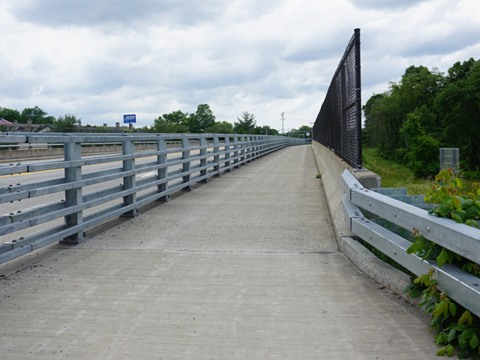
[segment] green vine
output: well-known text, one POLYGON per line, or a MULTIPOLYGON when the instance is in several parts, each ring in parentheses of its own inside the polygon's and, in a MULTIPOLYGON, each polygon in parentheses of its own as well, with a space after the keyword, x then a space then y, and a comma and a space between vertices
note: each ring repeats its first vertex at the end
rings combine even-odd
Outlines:
MULTIPOLYGON (((434 278, 434 268, 427 273, 415 278, 407 291, 411 297, 422 297, 420 304, 424 311, 432 316, 430 324, 431 328, 435 333, 435 340, 437 344, 443 346, 438 350, 437 355, 452 357, 455 350, 460 358, 467 358, 480 359, 480 319, 450 299, 446 294, 439 290, 437 282, 434 278)), ((480 217, 480 184, 475 184, 472 191, 464 191, 462 181, 453 170, 449 169, 440 172, 435 179, 436 183, 430 192, 425 197, 426 201, 438 205, 429 212, 437 216, 451 219, 478 228, 480 217)), ((413 238, 412 245, 406 250, 410 254, 415 254, 425 260, 435 260, 440 267, 446 264, 453 264, 460 267, 465 271, 480 278, 480 265, 472 262, 424 238, 417 229, 413 229, 413 238)))

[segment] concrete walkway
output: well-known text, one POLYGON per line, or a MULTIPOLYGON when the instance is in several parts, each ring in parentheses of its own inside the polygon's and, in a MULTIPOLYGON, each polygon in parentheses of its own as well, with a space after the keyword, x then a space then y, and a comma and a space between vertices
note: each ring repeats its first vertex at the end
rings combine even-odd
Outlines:
POLYGON ((67 248, 56 245, 0 267, 0 353, 2 359, 435 359, 436 348, 425 321, 420 319, 417 311, 360 273, 338 250, 312 152, 309 145, 284 149, 199 186, 190 192, 177 195, 173 201, 145 209, 134 219, 122 219, 77 247, 67 248))

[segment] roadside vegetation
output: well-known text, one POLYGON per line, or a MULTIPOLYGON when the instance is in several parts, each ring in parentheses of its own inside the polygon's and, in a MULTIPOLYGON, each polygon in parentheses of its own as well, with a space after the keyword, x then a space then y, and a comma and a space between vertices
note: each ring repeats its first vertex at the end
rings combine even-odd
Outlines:
POLYGON ((368 147, 375 147, 382 158, 404 165, 418 178, 434 177, 438 172, 439 147, 460 148, 460 164, 464 178, 480 178, 480 103, 479 91, 480 87, 480 60, 471 59, 463 62, 455 62, 445 75, 436 69, 429 69, 424 66, 409 66, 399 82, 390 82, 389 90, 383 93, 373 95, 364 105, 365 125, 363 132, 363 144, 368 147))
MULTIPOLYGON (((444 217, 469 226, 479 227, 480 221, 480 106, 480 60, 471 59, 455 63, 446 75, 435 69, 431 70, 423 66, 412 66, 407 69, 399 82, 391 82, 387 92, 371 96, 364 107, 365 125, 362 136, 363 144, 363 166, 382 177, 382 187, 406 188, 410 195, 424 194, 426 202, 436 205, 429 213, 433 216, 444 217), (460 148, 460 173, 450 169, 439 171, 439 147, 460 148)), ((431 318, 430 326, 435 335, 435 341, 440 346, 437 355, 450 357, 457 353, 459 358, 480 359, 480 319, 452 300, 439 287, 433 270, 427 274, 412 276, 412 284, 406 291, 410 297, 421 297, 420 306, 431 318)), ((426 260, 434 260, 440 267, 446 264, 453 265, 475 276, 480 278, 480 265, 470 261, 426 239, 415 229, 406 229, 406 236, 412 243, 407 252, 426 260)), ((375 254, 398 268, 398 264, 373 248, 375 254)))
MULTIPOLYGON (((420 307, 431 316, 430 326, 435 335, 435 342, 441 347, 436 355, 451 356, 456 352, 459 358, 465 358, 480 359, 480 319, 452 300, 439 288, 432 268, 430 272, 414 278, 412 284, 406 291, 413 297, 421 297, 420 307)), ((425 200, 437 206, 429 212, 433 215, 450 219, 460 223, 478 228, 480 219, 480 184, 473 184, 470 191, 465 189, 462 182, 450 168, 440 172, 435 178, 435 182, 432 188, 426 195, 425 200)), ((417 229, 412 229, 412 244, 406 252, 415 254, 424 260, 434 260, 441 267, 446 264, 453 265, 472 275, 480 278, 480 265, 473 262, 424 238, 417 229)))
MULTIPOLYGON (((178 110, 161 115, 152 120, 151 125, 136 128, 127 126, 116 127, 108 127, 106 123, 101 126, 87 124, 82 125, 82 120, 71 113, 56 118, 37 106, 20 111, 0 106, 0 118, 6 120, 11 123, 26 124, 30 122, 34 125, 43 125, 50 128, 52 132, 68 133, 73 132, 85 132, 100 133, 115 132, 136 133, 201 133, 234 134, 280 135, 278 131, 267 125, 258 126, 254 114, 244 111, 234 122, 224 121, 217 121, 211 107, 207 104, 199 104, 194 113, 189 113, 178 110)), ((299 138, 311 138, 311 126, 303 125, 296 129, 291 129, 286 135, 299 138)), ((8 130, 8 126, 0 126, 0 132, 16 130, 8 130)))
MULTIPOLYGON (((429 212, 434 216, 444 217, 470 226, 479 227, 480 215, 480 179, 461 179, 461 173, 457 174, 450 169, 440 171, 434 178, 418 178, 406 165, 381 157, 378 148, 363 148, 363 163, 365 167, 382 177, 382 187, 405 187, 409 194, 424 194, 426 202, 436 204, 435 208, 429 212)), ((435 335, 435 341, 440 347, 436 355, 449 357, 455 354, 462 359, 480 359, 480 319, 469 311, 450 299, 448 295, 440 290, 433 271, 416 277, 379 251, 366 244, 369 249, 378 257, 410 275, 413 283, 404 291, 412 298, 420 298, 419 306, 431 317, 430 326, 435 335)), ((416 229, 406 229, 413 231, 409 239, 413 243, 407 251, 427 260, 435 260, 440 267, 446 264, 454 265, 471 274, 480 278, 480 265, 472 262, 426 239, 416 229)))
MULTIPOLYGON (((363 166, 381 177, 381 181, 382 187, 406 188, 409 195, 423 195, 429 192, 436 183, 433 176, 426 178, 416 177, 412 171, 408 167, 393 160, 389 160, 381 157, 378 148, 365 147, 362 149, 363 157, 363 166)), ((462 172, 456 175, 462 180, 463 188, 467 191, 472 191, 475 183, 480 183, 480 178, 479 174, 475 173, 479 177, 467 178, 464 177, 462 172)))
POLYGON ((417 178, 413 173, 406 165, 398 163, 392 160, 385 159, 381 157, 377 148, 363 148, 363 166, 381 177, 381 181, 382 187, 406 188, 409 195, 415 195, 424 194, 431 189, 433 183, 432 179, 417 178))

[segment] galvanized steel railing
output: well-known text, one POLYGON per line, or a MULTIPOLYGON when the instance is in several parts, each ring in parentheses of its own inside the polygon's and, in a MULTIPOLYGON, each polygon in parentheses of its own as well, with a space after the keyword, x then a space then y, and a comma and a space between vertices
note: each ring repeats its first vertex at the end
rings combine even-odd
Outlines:
POLYGON ((190 190, 194 184, 207 181, 211 176, 217 176, 286 146, 304 143, 303 140, 278 136, 244 135, 188 134, 184 135, 146 134, 138 135, 98 134, 37 134, 8 133, 0 135, 0 143, 46 144, 64 148, 64 159, 26 161, 13 164, 0 164, 0 203, 2 207, 0 218, 0 264, 7 261, 57 241, 68 243, 78 243, 84 239, 86 230, 118 216, 135 216, 142 205, 158 200, 166 201, 172 193, 182 190, 190 190), (82 155, 82 144, 118 145, 112 147, 113 153, 107 155, 89 156, 82 155), (145 150, 145 144, 150 146, 151 150, 145 150))
POLYGON ((342 176, 345 194, 342 200, 347 221, 353 233, 416 275, 426 274, 430 269, 434 268, 434 276, 438 282, 440 289, 453 299, 476 315, 480 317, 480 279, 453 265, 444 265, 440 267, 432 260, 423 260, 415 255, 406 253, 407 248, 411 245, 410 241, 367 219, 362 212, 363 209, 408 230, 417 229, 423 237, 480 265, 480 230, 451 220, 430 215, 425 210, 364 188, 349 171, 345 170, 342 176))

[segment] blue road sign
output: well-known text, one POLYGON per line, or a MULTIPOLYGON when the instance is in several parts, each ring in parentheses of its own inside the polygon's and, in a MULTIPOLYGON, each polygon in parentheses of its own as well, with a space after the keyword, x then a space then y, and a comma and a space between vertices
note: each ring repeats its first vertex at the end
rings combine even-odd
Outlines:
POLYGON ((136 123, 136 115, 134 114, 126 114, 128 115, 123 115, 123 119, 125 124, 136 123))

